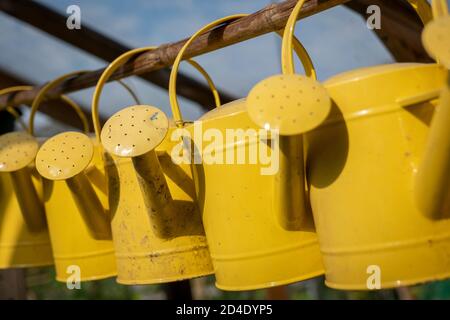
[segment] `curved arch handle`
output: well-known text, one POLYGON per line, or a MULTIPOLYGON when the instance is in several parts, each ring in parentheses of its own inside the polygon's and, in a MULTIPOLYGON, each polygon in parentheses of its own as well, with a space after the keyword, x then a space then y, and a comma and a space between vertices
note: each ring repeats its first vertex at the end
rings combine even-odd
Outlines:
MULTIPOLYGON (((248 16, 248 14, 237 14, 228 16, 214 21, 204 26, 191 36, 179 52, 173 64, 169 82, 169 93, 170 103, 174 119, 177 126, 183 126, 184 121, 180 109, 176 91, 176 86, 178 70, 184 54, 191 43, 200 35, 224 23, 234 21, 234 20, 248 16)), ((306 75, 316 79, 316 73, 310 57, 301 43, 294 36, 293 42, 294 50, 299 57, 302 64, 305 70, 306 75)), ((281 36, 282 36, 282 32, 276 32, 281 36)))
MULTIPOLYGON (((92 119, 94 126, 95 132, 98 140, 100 141, 102 139, 100 137, 101 127, 99 119, 99 101, 101 93, 105 84, 113 73, 122 65, 127 61, 138 54, 156 49, 158 47, 151 46, 147 47, 139 48, 126 52, 114 60, 104 71, 97 83, 92 100, 92 119)), ((196 62, 192 60, 187 61, 204 76, 207 81, 210 88, 213 94, 215 100, 216 106, 220 106, 220 98, 217 90, 211 78, 207 72, 196 62)))

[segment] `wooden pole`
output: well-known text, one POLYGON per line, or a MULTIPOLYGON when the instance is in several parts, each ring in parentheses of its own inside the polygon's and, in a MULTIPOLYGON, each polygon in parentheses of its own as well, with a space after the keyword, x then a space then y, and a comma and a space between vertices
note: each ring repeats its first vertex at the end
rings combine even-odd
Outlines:
MULTIPOLYGON (((39 109, 39 111, 45 114, 54 119, 72 127, 82 130, 83 126, 77 115, 72 108, 69 108, 61 105, 61 100, 51 100, 49 101, 45 101, 39 109)), ((26 85, 30 85, 30 81, 23 79, 4 70, 0 69, 0 88, 5 88, 13 86, 26 85)), ((80 105, 86 117, 89 119, 91 118, 91 114, 85 106, 80 105)), ((101 118, 102 123, 104 123, 105 119, 101 118)))
POLYGON ((421 40, 421 33, 423 29, 423 24, 416 13, 406 1, 402 0, 389 1, 381 0, 353 0, 345 5, 359 14, 366 20, 367 16, 366 12, 369 5, 379 5, 381 12, 381 29, 374 29, 376 34, 393 56, 396 61, 401 62, 418 62, 429 63, 434 61, 428 55, 423 47, 421 40))
MULTIPOLYGON (((66 26, 66 21, 67 17, 37 2, 28 0, 0 0, 0 10, 15 18, 27 23, 55 37, 91 54, 104 60, 110 62, 123 53, 130 50, 130 48, 94 30, 82 21, 82 28, 78 30, 69 30, 66 26)), ((207 85, 181 73, 178 76, 178 94, 205 107, 208 106, 214 106, 214 100, 207 85)), ((170 70, 166 68, 147 74, 140 76, 151 83, 164 89, 168 89, 168 82, 170 75, 170 70)), ((222 102, 227 102, 237 99, 222 90, 220 92, 222 102)))
MULTIPOLYGON (((248 16, 219 27, 198 37, 186 51, 185 58, 193 57, 262 35, 270 32, 282 29, 285 25, 290 13, 298 0, 289 0, 276 4, 272 4, 248 16)), ((187 39, 178 42, 161 45, 157 50, 142 54, 127 63, 111 76, 110 80, 115 80, 133 75, 140 75, 158 70, 171 65, 175 59, 177 54, 187 39)), ((66 81, 48 93, 48 97, 56 97, 61 94, 79 90, 94 86, 102 73, 103 69, 82 75, 66 81)), ((346 3, 351 0, 308 0, 305 4, 300 15, 299 19, 321 12, 335 6, 346 3)), ((8 100, 10 105, 15 105, 27 103, 33 100, 39 89, 31 91, 19 93, 12 97, 4 96, 0 97, 0 106, 4 106, 8 100)))

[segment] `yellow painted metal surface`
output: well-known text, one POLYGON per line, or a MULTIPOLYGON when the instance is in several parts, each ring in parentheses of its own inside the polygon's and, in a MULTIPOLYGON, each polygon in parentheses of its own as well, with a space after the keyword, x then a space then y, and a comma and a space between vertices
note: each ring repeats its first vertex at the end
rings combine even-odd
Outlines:
POLYGON ((410 97, 421 93, 438 92, 446 82, 446 70, 436 65, 403 64, 368 68, 340 75, 324 83, 334 102, 332 112, 324 125, 306 135, 308 144, 307 161, 311 203, 325 265, 327 286, 342 289, 367 289, 368 271, 369 266, 378 266, 381 271, 381 288, 401 286, 450 277, 450 219, 431 220, 419 211, 415 202, 413 186, 423 153, 436 102, 426 101, 411 105, 404 106, 398 102, 400 97, 410 97))
MULTIPOLYGON (((112 240, 109 214, 94 188, 93 185, 85 171, 91 163, 94 155, 94 144, 88 136, 82 133, 76 132, 65 132, 48 139, 41 147, 36 158, 36 167, 38 171, 44 178, 54 181, 65 180, 73 199, 92 237, 97 240, 112 240)), ((97 182, 107 183, 104 177, 97 182)))
MULTIPOLYGON (((99 145, 92 139, 82 133, 72 132, 64 132, 45 141, 41 146, 36 157, 36 167, 40 175, 44 177, 44 198, 49 231, 53 250, 56 272, 56 280, 66 282, 68 277, 73 276, 69 266, 76 266, 80 268, 80 281, 88 281, 111 277, 116 275, 116 268, 109 221, 107 214, 108 205, 103 166, 99 145)), ((82 74, 86 71, 80 71, 59 77, 45 85, 38 94, 33 102, 30 114, 30 121, 29 132, 34 132, 34 117, 47 92, 64 80, 78 74, 82 74)), ((83 120, 88 131, 88 123, 79 109, 78 114, 83 120)))
MULTIPOLYGON (((32 176, 32 163, 38 147, 37 139, 24 132, 12 132, 0 136, 0 268, 12 268, 41 266, 53 264, 52 252, 46 226, 45 214, 42 202, 42 185, 40 179, 32 176)), ((0 90, 0 95, 15 92, 33 89, 28 86, 18 86, 0 90)))
POLYGON ((51 180, 66 180, 72 178, 85 170, 88 166, 93 158, 94 148, 90 138, 83 134, 76 132, 64 132, 49 139, 42 145, 36 158, 36 167, 39 173, 45 178, 51 180))
POLYGON ((435 58, 448 69, 450 69, 450 38, 449 34, 450 32, 450 16, 447 15, 436 19, 427 25, 423 33, 422 38, 424 46, 429 54, 435 58))
POLYGON ((140 105, 126 108, 116 113, 106 122, 101 134, 101 138, 103 145, 108 152, 121 157, 138 157, 154 150, 163 141, 167 134, 169 126, 169 121, 165 114, 157 108, 150 106, 140 105))
MULTIPOLYGON (((33 232, 29 230, 23 216, 18 202, 14 192, 11 178, 8 174, 0 173, 0 269, 9 268, 34 267, 50 265, 53 264, 52 250, 47 230, 37 232, 33 232)), ((40 191, 42 197, 42 185, 40 179, 33 179, 36 189, 40 191)))
MULTIPOLYGON (((316 234, 310 213, 299 223, 294 218, 285 216, 296 216, 297 202, 290 207, 282 205, 297 197, 296 190, 296 173, 288 174, 292 158, 288 157, 284 162, 280 163, 280 173, 275 175, 262 175, 261 170, 266 166, 258 160, 254 164, 220 163, 204 162, 192 166, 198 200, 213 262, 217 287, 224 290, 251 290, 286 284, 311 278, 323 274, 323 268, 316 234), (278 193, 280 186, 286 193, 278 193)), ((254 103, 247 113, 247 104, 244 99, 232 102, 208 113, 199 119, 202 129, 198 134, 196 125, 186 124, 181 117, 176 95, 176 74, 185 50, 195 37, 218 25, 245 15, 235 15, 212 22, 195 33, 180 51, 173 65, 169 89, 171 103, 176 123, 189 132, 196 152, 202 154, 203 158, 215 156, 226 158, 228 153, 243 153, 249 158, 249 151, 265 143, 263 136, 246 134, 231 141, 219 143, 218 147, 211 149, 198 136, 210 129, 217 130, 225 137, 227 129, 255 130, 261 129, 249 118, 249 111, 257 122, 265 128, 267 124, 289 134, 299 129, 291 123, 284 122, 285 113, 279 109, 281 103, 291 103, 302 86, 295 86, 296 76, 288 77, 291 82, 286 85, 296 87, 296 94, 283 92, 282 101, 275 105, 266 100, 269 89, 264 87, 264 82, 254 92, 250 99, 254 103), (270 119, 264 119, 264 111, 270 115, 270 119), (262 106, 258 107, 259 101, 264 101, 262 106), (262 108, 266 109, 260 114, 262 108)), ((315 75, 311 62, 303 47, 298 48, 298 41, 294 46, 298 49, 307 74, 315 75)), ((288 148, 298 151, 295 137, 288 148)), ((277 77, 269 79, 279 85, 281 90, 285 90, 277 77)), ((326 116, 326 104, 322 111, 317 114, 319 118, 326 116)), ((289 105, 283 104, 287 111, 291 110, 289 105)), ((313 125, 312 121, 303 128, 313 125)), ((309 79, 304 82, 310 83, 309 79)))
MULTIPOLYGON (((169 153, 175 145, 168 138, 174 129, 173 124, 169 129, 166 116, 155 107, 139 105, 129 107, 112 116, 101 130, 98 118, 98 103, 104 84, 113 72, 129 59, 141 52, 152 50, 152 46, 133 50, 117 58, 104 72, 97 85, 92 104, 94 127, 105 148, 104 159, 108 182, 109 199, 112 218, 112 228, 118 268, 118 282, 124 284, 143 284, 160 283, 187 279, 211 274, 213 270, 200 215, 195 202, 195 194, 189 165, 178 166, 173 163, 169 153)), ((213 92, 217 92, 210 78, 199 65, 193 64, 206 77, 213 92)), ((218 97, 215 93, 216 103, 220 103, 218 97)))
POLYGON ((422 37, 425 47, 431 56, 435 57, 439 63, 447 69, 447 81, 442 90, 440 96, 439 103, 434 114, 423 158, 420 165, 418 175, 415 181, 415 195, 417 204, 420 210, 427 216, 433 219, 450 218, 450 104, 450 79, 448 75, 448 69, 450 69, 450 16, 448 15, 447 2, 435 1, 433 5, 438 7, 435 11, 437 16, 436 20, 428 24, 425 29, 422 37))
MULTIPOLYGON (((117 272, 116 268, 113 245, 111 239, 103 240, 98 240, 90 227, 90 223, 82 214, 77 206, 76 200, 73 196, 65 180, 45 180, 45 205, 47 213, 47 218, 54 255, 57 280, 63 282, 71 275, 67 273, 67 268, 72 265, 80 266, 81 275, 81 281, 87 281, 101 279, 115 276, 117 272)), ((107 194, 104 179, 103 163, 99 147, 97 146, 87 174, 94 190, 104 208, 108 208, 107 194)), ((92 144, 97 142, 92 137, 92 144)))
POLYGON ((286 136, 297 135, 311 130, 323 122, 328 115, 331 103, 327 91, 315 80, 307 77, 293 74, 284 74, 270 77, 262 81, 252 88, 247 98, 247 107, 249 115, 254 122, 262 128, 278 130, 280 135, 286 136))
MULTIPOLYGON (((320 127, 305 133, 308 189, 317 232, 326 272, 326 284, 334 288, 352 290, 368 290, 373 270, 380 270, 375 276, 382 288, 401 286, 450 277, 450 222, 449 218, 430 219, 416 205, 417 196, 414 192, 414 184, 418 176, 433 115, 440 116, 435 112, 436 100, 446 83, 447 71, 438 65, 398 64, 354 70, 337 76, 323 83, 333 102, 329 116, 320 127)), ((303 1, 299 1, 288 21, 284 38, 293 36, 295 17, 299 12, 303 1)), ((447 174, 448 149, 433 153, 444 160, 440 162, 442 167, 429 170, 435 175, 438 171, 447 174)), ((292 56, 289 49, 289 42, 283 42, 283 52, 284 66, 292 66, 292 56)), ((438 136, 444 141, 449 139, 447 131, 440 127, 438 136)), ((425 190, 429 195, 438 190, 425 190)), ((445 143, 438 146, 446 148, 445 143)))

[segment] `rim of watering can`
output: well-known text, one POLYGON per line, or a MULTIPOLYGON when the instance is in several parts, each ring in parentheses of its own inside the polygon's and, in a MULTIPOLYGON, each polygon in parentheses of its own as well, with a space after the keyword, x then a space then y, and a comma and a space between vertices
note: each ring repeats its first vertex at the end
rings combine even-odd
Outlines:
MULTIPOLYGON (((92 106, 92 119, 94 126, 94 130, 98 141, 101 142, 101 130, 102 130, 99 118, 99 103, 101 94, 104 86, 113 73, 119 68, 126 62, 137 55, 144 52, 154 50, 159 47, 153 46, 144 47, 135 49, 126 52, 111 62, 103 72, 96 85, 91 104, 92 106)), ((194 61, 189 59, 188 62, 204 76, 207 81, 210 88, 212 92, 217 106, 220 106, 220 100, 217 88, 209 75, 198 63, 194 61)))
MULTIPOLYGON (((189 46, 198 36, 219 26, 225 23, 230 23, 235 20, 248 16, 250 14, 236 14, 228 16, 216 20, 204 26, 191 36, 180 50, 173 64, 169 82, 169 95, 172 112, 176 125, 179 127, 183 126, 185 122, 183 119, 178 100, 176 90, 177 90, 176 86, 178 70, 184 54, 189 46)), ((294 37, 293 42, 294 50, 299 57, 307 76, 316 79, 316 71, 309 55, 304 47, 298 39, 294 37)), ((276 32, 282 37, 282 31, 276 32)))

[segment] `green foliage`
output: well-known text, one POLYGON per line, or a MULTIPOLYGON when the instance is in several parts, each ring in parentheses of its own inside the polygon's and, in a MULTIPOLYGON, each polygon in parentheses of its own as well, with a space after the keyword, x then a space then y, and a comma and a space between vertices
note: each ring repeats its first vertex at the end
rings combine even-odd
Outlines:
MULTIPOLYGON (((117 284, 114 278, 96 281, 82 282, 80 290, 68 290, 65 283, 56 282, 53 268, 36 268, 27 270, 27 279, 30 299, 49 300, 57 299, 66 300, 75 299, 79 300, 116 299, 164 299, 165 295, 160 285, 134 286, 126 286, 117 284)), ((316 299, 333 300, 343 299, 348 300, 384 300, 399 299, 399 294, 394 290, 366 291, 344 291, 331 289, 325 286, 323 276, 312 280, 285 286, 290 299, 299 300, 312 300, 316 299)), ((266 299, 268 290, 260 290, 237 292, 228 292, 219 290, 214 287, 214 276, 206 278, 204 285, 207 299, 230 299, 243 300, 266 299)), ((450 280, 446 280, 410 287, 408 292, 416 299, 450 299, 450 280)))

